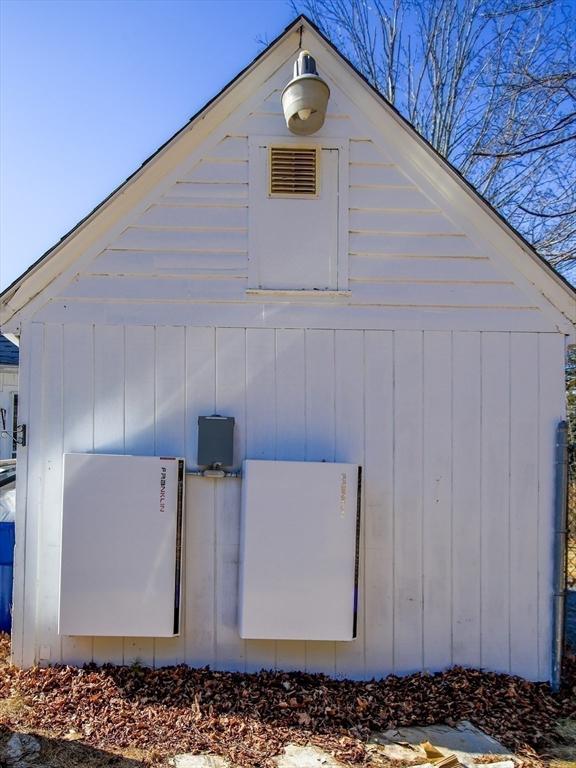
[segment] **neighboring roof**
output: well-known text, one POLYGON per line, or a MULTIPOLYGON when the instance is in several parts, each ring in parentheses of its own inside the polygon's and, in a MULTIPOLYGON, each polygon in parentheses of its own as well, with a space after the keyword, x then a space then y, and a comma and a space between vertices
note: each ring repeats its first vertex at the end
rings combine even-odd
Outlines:
MULTIPOLYGON (((125 191, 146 167, 195 123, 203 119, 210 108, 229 92, 243 77, 257 66, 284 38, 297 29, 299 25, 305 25, 316 33, 338 58, 344 62, 371 92, 419 142, 421 142, 436 159, 461 184, 520 247, 529 254, 550 277, 568 293, 574 305, 574 310, 569 319, 576 324, 576 288, 544 258, 537 251, 473 186, 461 173, 428 142, 416 129, 364 76, 332 43, 308 17, 302 14, 297 17, 256 57, 196 113, 191 117, 189 121, 151 155, 123 182, 114 190, 0 294, 0 306, 10 306, 10 301, 26 281, 30 277, 46 264, 57 251, 65 246, 84 225, 92 221, 107 204, 125 191)), ((21 304, 12 308, 12 315, 21 309, 43 289, 36 287, 30 296, 25 297, 21 304)), ((53 277, 47 280, 45 287, 52 281, 53 277)))
POLYGON ((18 347, 4 336, 0 335, 0 365, 12 365, 17 366, 19 359, 19 351, 18 347))

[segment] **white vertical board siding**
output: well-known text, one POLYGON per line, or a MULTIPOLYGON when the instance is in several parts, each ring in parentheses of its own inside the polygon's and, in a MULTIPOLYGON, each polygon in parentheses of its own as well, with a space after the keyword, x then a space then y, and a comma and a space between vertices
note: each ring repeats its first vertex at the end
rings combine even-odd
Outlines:
MULTIPOLYGON (((255 459, 274 459, 276 454, 276 331, 268 329, 248 329, 246 341, 246 381, 247 457, 255 459)), ((250 672, 262 669, 270 669, 276 666, 276 641, 246 640, 246 670, 250 672)), ((269 542, 269 546, 273 546, 275 542, 269 542)))
POLYGON ((63 449, 63 412, 62 389, 63 368, 62 364, 63 344, 62 326, 48 326, 44 328, 45 350, 42 375, 43 381, 42 395, 43 399, 43 479, 44 485, 40 516, 39 540, 42 544, 38 551, 38 566, 42 576, 38 584, 38 633, 42 640, 37 650, 39 663, 59 663, 61 659, 61 641, 57 631, 59 584, 61 527, 58 519, 54 519, 53 510, 58 510, 61 502, 61 465, 63 449))
MULTIPOLYGON (((155 455, 185 457, 186 429, 185 408, 186 362, 185 329, 181 327, 158 327, 156 333, 155 425, 156 423, 155 455)), ((185 659, 185 644, 186 618, 183 614, 180 636, 156 639, 154 643, 155 665, 160 666, 167 663, 182 663, 185 659)), ((185 584, 180 598, 185 601, 185 584)))
POLYGON ((364 397, 365 401, 365 454, 363 466, 363 507, 365 577, 364 590, 366 673, 368 677, 381 675, 382 671, 394 669, 394 500, 393 496, 394 480, 394 333, 367 331, 365 335, 364 397))
MULTIPOLYGON (((17 447, 18 470, 17 477, 17 503, 15 527, 16 539, 14 558, 14 575, 12 652, 15 663, 25 666, 33 665, 38 657, 41 639, 36 622, 36 608, 38 597, 37 585, 38 581, 39 537, 42 471, 41 464, 42 443, 40 429, 33 443, 28 435, 28 447, 17 447)), ((21 381, 20 385, 19 423, 35 420, 38 424, 42 423, 42 368, 44 360, 44 329, 42 325, 33 324, 23 330, 21 339, 28 347, 20 357, 21 381)))
MULTIPOLYGON (((357 331, 343 331, 336 333, 335 344, 335 409, 336 433, 335 456, 337 461, 364 465, 364 428, 365 418, 364 385, 365 360, 364 347, 364 333, 357 331)), ((361 679, 365 676, 365 653, 364 556, 364 541, 365 527, 361 516, 360 539, 360 552, 358 578, 357 619, 357 636, 352 642, 336 643, 336 675, 343 677, 351 677, 361 679)))
MULTIPOLYGON (((245 662, 245 641, 239 636, 237 626, 237 608, 240 520, 240 500, 241 482, 235 479, 228 479, 215 485, 216 500, 215 521, 215 583, 222 586, 215 593, 215 665, 237 671, 243 671, 245 662)), ((234 440, 234 454, 237 465, 241 457, 246 456, 246 403, 245 392, 246 370, 246 333, 244 329, 225 329, 216 331, 216 412, 222 415, 233 415, 235 419, 234 440)))
MULTIPOLYGON (((63 351, 63 452, 92 452, 94 448, 94 431, 95 379, 94 358, 95 350, 93 326, 67 325, 63 327, 64 346, 63 351)), ((65 664, 80 664, 93 659, 93 639, 88 637, 61 636, 62 660, 65 664)), ((53 520, 61 519, 61 509, 54 510, 58 516, 53 520)))
MULTIPOLYGON (((216 628, 215 611, 215 591, 216 585, 215 562, 216 533, 215 518, 216 481, 190 477, 186 480, 186 512, 184 521, 185 541, 185 557, 183 562, 185 585, 183 609, 185 656, 188 663, 198 666, 215 663, 216 628)), ((185 409, 187 466, 195 466, 197 455, 198 415, 211 415, 215 409, 215 331, 208 328, 186 328, 186 402, 185 409)))
MULTIPOLYGON (((177 663, 250 671, 262 668, 304 669, 357 678, 461 664, 505 671, 545 680, 550 672, 553 467, 555 426, 564 414, 562 379, 564 345, 560 334, 391 331, 340 331, 300 329, 53 325, 28 327, 34 368, 23 359, 23 411, 34 426, 27 449, 27 506, 17 514, 27 527, 25 576, 16 594, 15 661, 28 665, 36 661, 177 663), (363 466, 363 490, 358 637, 350 643, 242 641, 237 632, 237 582, 241 480, 187 479, 182 635, 175 639, 59 637, 56 632, 62 451, 186 455, 188 468, 196 466, 197 418, 215 412, 236 417, 235 466, 245 458, 355 462, 363 466)), ((19 538, 16 562, 22 570, 22 542, 19 538)))
MULTIPOLYGON (((276 429, 277 435, 275 456, 276 460, 301 460, 305 455, 306 432, 305 427, 306 407, 305 374, 305 331, 298 329, 276 330, 276 429)), ((287 670, 303 670, 306 666, 306 641, 276 641, 276 663, 279 668, 287 670)))
POLYGON ((482 503, 480 540, 481 554, 481 667, 506 671, 510 669, 511 654, 510 637, 510 471, 510 418, 511 396, 510 363, 510 334, 483 334, 481 351, 482 357, 481 385, 482 389, 482 452, 481 459, 482 475, 481 498, 482 503))
POLYGON ((451 580, 452 550, 452 342, 451 333, 424 333, 423 366, 423 456, 422 553, 423 642, 424 668, 439 669, 449 666, 452 661, 452 584, 451 580), (436 534, 442 530, 442 537, 436 534))
MULTIPOLYGON (((306 461, 335 461, 335 335, 334 331, 312 330, 306 333, 306 363, 305 372, 306 394, 306 461)), ((333 676, 336 671, 335 642, 306 642, 306 670, 317 671, 333 676)))
POLYGON ((538 560, 538 475, 535 470, 538 465, 538 440, 539 424, 534 412, 538 399, 539 388, 538 363, 538 338, 532 335, 517 334, 510 338, 510 386, 511 390, 510 415, 510 546, 509 558, 510 578, 510 645, 511 649, 510 670, 513 674, 522 674, 529 670, 531 678, 538 675, 538 645, 531 639, 538 634, 538 570, 534 565, 538 560))
MULTIPOLYGON (((125 368, 124 328, 111 326, 95 326, 94 331, 94 431, 93 449, 95 453, 123 454, 125 450, 124 434, 125 368)), ((122 638, 95 637, 93 644, 93 659, 95 663, 100 664, 108 662, 118 664, 123 662, 124 651, 122 638)))
POLYGON ((457 665, 479 667, 481 663, 480 649, 481 641, 480 619, 481 615, 480 547, 481 533, 481 483, 482 473, 481 450, 482 381, 481 370, 481 333, 452 333, 452 527, 451 550, 452 576, 452 662, 457 665))
MULTIPOLYGON (((124 442, 126 453, 136 455, 155 455, 155 383, 154 368, 148 363, 155 358, 155 329, 151 327, 125 327, 124 426, 124 442)), ((152 638, 124 638, 123 656, 125 664, 140 663, 146 665, 152 665, 154 661, 154 646, 152 638)))
POLYGON ((423 334, 419 332, 397 332, 395 336, 394 363, 394 604, 394 671, 401 673, 411 672, 423 668, 423 553, 422 549, 423 525, 422 509, 423 497, 423 334))

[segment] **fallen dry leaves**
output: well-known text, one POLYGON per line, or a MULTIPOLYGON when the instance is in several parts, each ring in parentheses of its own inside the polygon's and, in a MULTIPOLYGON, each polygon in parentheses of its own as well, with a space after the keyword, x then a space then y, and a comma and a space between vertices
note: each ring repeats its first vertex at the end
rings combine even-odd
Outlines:
POLYGON ((554 696, 546 684, 534 684, 513 676, 456 668, 437 674, 419 674, 367 682, 335 680, 319 675, 262 671, 253 675, 220 672, 177 666, 154 670, 140 667, 88 666, 80 669, 65 666, 21 671, 7 666, 0 667, 0 699, 18 695, 28 705, 0 715, 0 724, 14 728, 48 730, 60 740, 78 734, 84 743, 103 749, 131 747, 152 750, 166 756, 184 752, 209 752, 225 756, 239 766, 269 766, 272 757, 281 753, 286 744, 313 744, 354 765, 366 761, 365 741, 372 731, 419 724, 449 723, 466 718, 511 748, 528 755, 543 747, 557 720, 576 717, 576 660, 567 661, 565 685, 561 693, 554 696))

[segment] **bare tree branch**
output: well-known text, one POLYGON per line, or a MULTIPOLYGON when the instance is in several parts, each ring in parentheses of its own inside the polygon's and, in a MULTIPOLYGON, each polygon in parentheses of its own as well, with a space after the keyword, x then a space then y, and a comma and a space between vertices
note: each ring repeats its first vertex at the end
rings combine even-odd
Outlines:
POLYGON ((381 92, 439 152, 452 162, 491 203, 548 259, 567 273, 576 268, 576 51, 573 31, 576 24, 574 0, 425 0, 292 0, 293 9, 306 12, 381 92))
MULTIPOLYGON (((505 152, 478 151, 474 153, 475 156, 480 157, 499 157, 503 158, 508 157, 518 157, 540 151, 570 142, 574 142, 576 139, 576 134, 572 134, 550 142, 544 143, 523 149, 519 145, 519 148, 505 152)), ((520 142, 520 145, 525 143, 527 142, 520 142)))

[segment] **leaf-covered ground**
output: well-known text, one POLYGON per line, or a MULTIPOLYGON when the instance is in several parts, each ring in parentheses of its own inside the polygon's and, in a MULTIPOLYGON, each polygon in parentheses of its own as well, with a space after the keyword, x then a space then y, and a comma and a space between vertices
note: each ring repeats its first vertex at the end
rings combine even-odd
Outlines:
MULTIPOLYGON (((392 677, 370 682, 336 681, 317 674, 263 672, 253 675, 216 672, 179 666, 154 670, 138 667, 88 666, 83 669, 56 667, 21 671, 6 665, 0 666, 0 725, 13 730, 38 731, 60 739, 80 737, 83 742, 98 749, 142 750, 156 764, 162 757, 184 752, 209 752, 226 757, 239 766, 265 766, 289 744, 315 744, 348 763, 361 765, 366 759, 366 740, 372 731, 404 726, 469 720, 511 748, 528 757, 544 750, 558 720, 576 717, 576 662, 572 658, 567 664, 564 689, 554 696, 547 685, 530 683, 516 677, 457 668, 439 674, 392 677)), ((2 641, 6 652, 8 639, 2 641)))

